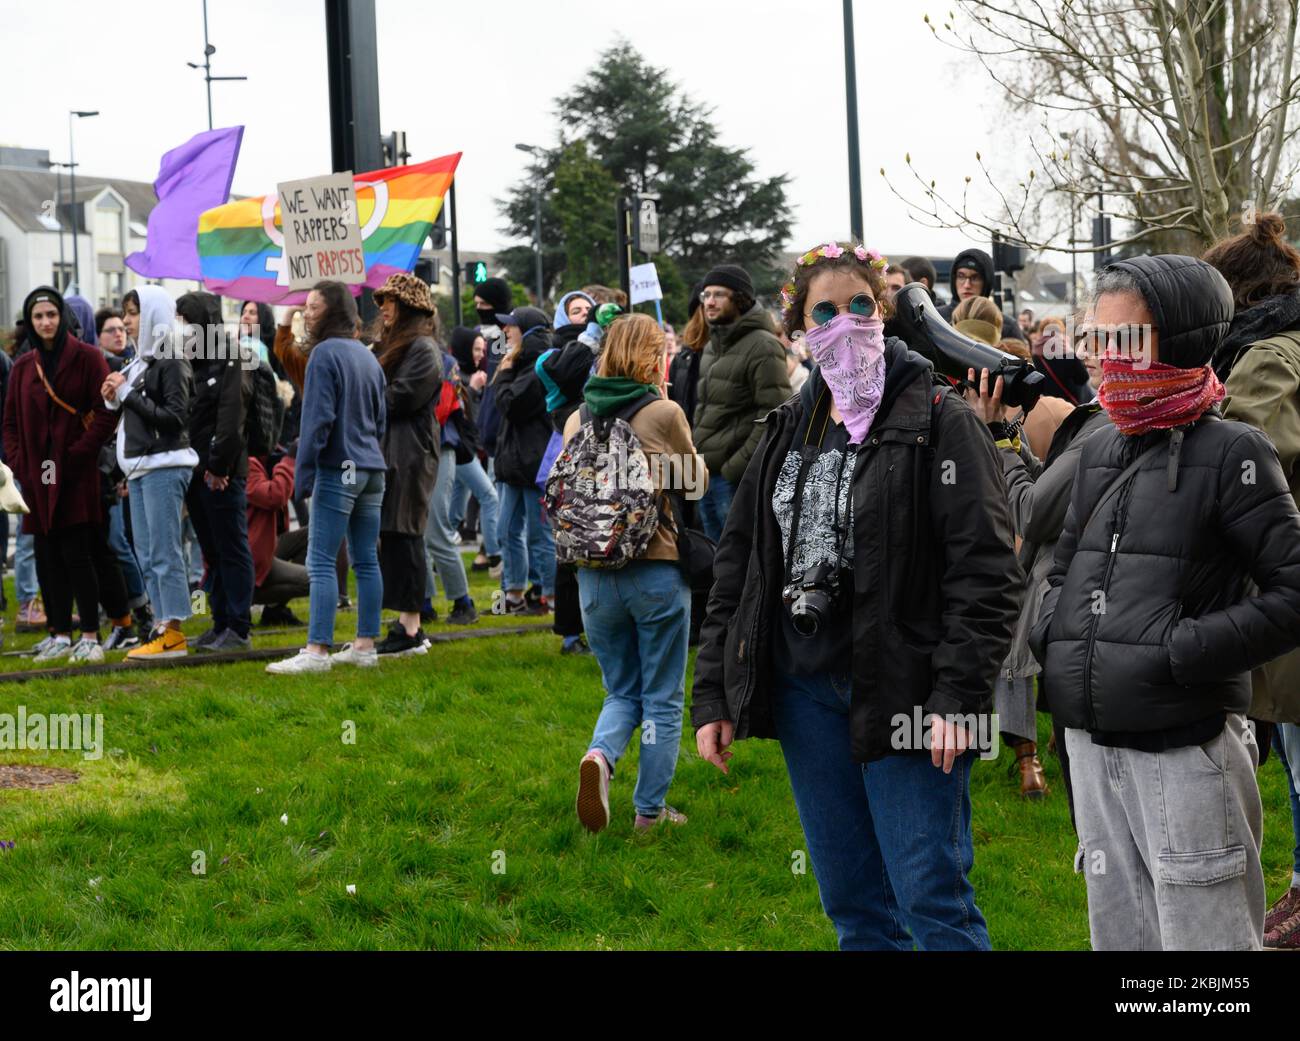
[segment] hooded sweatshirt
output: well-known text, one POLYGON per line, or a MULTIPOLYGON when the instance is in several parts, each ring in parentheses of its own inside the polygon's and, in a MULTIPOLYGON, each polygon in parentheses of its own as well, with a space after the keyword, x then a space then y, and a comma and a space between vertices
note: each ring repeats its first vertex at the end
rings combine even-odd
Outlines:
MULTIPOLYGON (((953 311, 960 302, 956 282, 958 267, 973 268, 979 271, 983 279, 983 288, 982 295, 991 297, 995 283, 993 263, 988 253, 975 247, 961 251, 954 259, 950 272, 950 282, 951 302, 939 308, 940 315, 951 324, 953 311)), ((1001 338, 1013 337, 1022 340, 1026 339, 1017 321, 1004 313, 1001 338)))
POLYGON ((593 313, 597 305, 595 300, 587 294, 581 291, 572 291, 563 295, 558 302, 554 315, 552 326, 556 331, 573 324, 567 316, 567 305, 574 298, 581 298, 586 300, 590 303, 593 313))
POLYGON ((93 306, 85 298, 78 295, 72 295, 67 297, 65 302, 68 310, 72 312, 73 316, 80 327, 80 331, 73 330, 81 341, 97 347, 97 336, 93 306))
MULTIPOLYGON (((145 285, 137 288, 140 310, 136 357, 122 371, 124 380, 113 399, 106 402, 106 407, 114 412, 122 407, 130 396, 143 394, 147 372, 155 365, 180 365, 189 368, 180 349, 181 340, 174 303, 161 286, 145 285)), ((161 451, 148 451, 143 454, 129 455, 127 441, 127 421, 118 424, 116 439, 116 452, 118 465, 129 480, 137 479, 147 472, 168 467, 195 467, 198 463, 198 455, 185 438, 184 447, 161 451)), ((182 420, 188 422, 188 414, 182 420)))

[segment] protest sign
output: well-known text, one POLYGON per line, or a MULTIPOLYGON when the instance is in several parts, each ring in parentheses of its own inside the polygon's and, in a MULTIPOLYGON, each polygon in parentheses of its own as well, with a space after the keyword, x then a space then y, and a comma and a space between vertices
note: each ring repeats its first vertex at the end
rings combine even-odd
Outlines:
POLYGON ((663 296, 654 262, 630 267, 630 303, 634 305, 639 303, 657 300, 661 300, 663 296))
POLYGON ((307 289, 324 278, 352 285, 364 284, 366 277, 363 243, 358 217, 353 175, 350 171, 313 178, 282 183, 277 186, 284 239, 284 260, 288 271, 290 288, 295 290, 307 289))

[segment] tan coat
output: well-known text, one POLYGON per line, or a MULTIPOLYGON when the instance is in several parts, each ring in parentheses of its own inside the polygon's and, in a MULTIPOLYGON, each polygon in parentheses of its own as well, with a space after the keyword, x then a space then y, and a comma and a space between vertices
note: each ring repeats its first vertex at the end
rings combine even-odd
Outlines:
MULTIPOLYGON (((630 426, 640 442, 650 463, 656 491, 670 490, 682 493, 689 499, 698 499, 707 486, 707 468, 702 457, 696 453, 687 419, 681 407, 671 400, 658 400, 641 408, 631 419, 630 426)), ((678 560, 678 554, 668 506, 661 501, 661 522, 646 551, 639 559, 656 560, 678 560)), ((581 427, 581 410, 577 410, 567 420, 562 437, 566 445, 581 427)))
MULTIPOLYGON (((1226 383, 1225 417, 1247 423, 1263 431, 1274 442, 1293 497, 1300 501, 1300 330, 1294 330, 1252 344, 1235 364, 1226 383)), ((1275 722, 1300 723, 1300 650, 1276 659, 1252 673, 1253 698, 1250 716, 1275 722)))

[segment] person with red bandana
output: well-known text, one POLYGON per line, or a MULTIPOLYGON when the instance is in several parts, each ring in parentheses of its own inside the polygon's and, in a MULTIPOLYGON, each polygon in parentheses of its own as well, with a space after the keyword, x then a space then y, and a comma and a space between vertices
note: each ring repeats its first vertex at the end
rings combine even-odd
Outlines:
POLYGON ((1083 445, 1070 505, 1030 645, 1043 667, 1052 714, 1066 732, 1079 845, 1075 866, 1086 878, 1092 946, 1095 950, 1260 949, 1266 912, 1261 856, 1262 810, 1255 775, 1259 752, 1246 715, 1251 703, 1251 671, 1300 644, 1300 519, 1272 442, 1256 428, 1220 417, 1224 389, 1210 364, 1234 317, 1233 293, 1219 272, 1201 260, 1183 256, 1149 256, 1112 263, 1096 279, 1093 329, 1103 356, 1099 400, 1115 426, 1098 430, 1083 445))

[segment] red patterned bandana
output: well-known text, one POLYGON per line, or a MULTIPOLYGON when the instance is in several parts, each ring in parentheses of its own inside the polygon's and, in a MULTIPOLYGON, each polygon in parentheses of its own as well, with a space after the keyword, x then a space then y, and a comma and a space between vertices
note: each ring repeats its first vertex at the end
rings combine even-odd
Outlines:
POLYGON ((1153 430, 1174 428, 1197 420, 1213 405, 1224 398, 1226 391, 1211 366, 1185 369, 1160 363, 1152 363, 1138 370, 1129 359, 1106 359, 1103 363, 1103 373, 1098 398, 1119 431, 1125 435, 1138 435, 1153 430))

